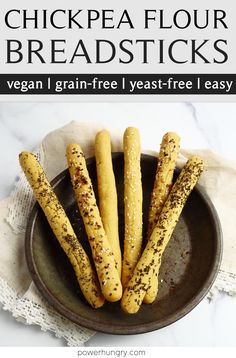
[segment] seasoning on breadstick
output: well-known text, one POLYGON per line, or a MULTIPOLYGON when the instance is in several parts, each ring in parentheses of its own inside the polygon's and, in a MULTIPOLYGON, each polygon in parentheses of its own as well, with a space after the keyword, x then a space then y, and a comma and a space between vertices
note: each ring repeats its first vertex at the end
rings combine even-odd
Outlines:
POLYGON ((56 237, 71 263, 74 269, 78 281, 83 294, 90 305, 95 308, 101 307, 104 303, 104 299, 95 273, 92 268, 88 257, 78 240, 69 220, 53 189, 50 184, 43 169, 34 154, 27 152, 22 152, 19 156, 20 164, 33 191, 35 196, 45 215, 56 237))
MULTIPOLYGON (((176 162, 179 154, 180 144, 179 146, 180 138, 176 133, 172 132, 167 132, 163 137, 158 158, 158 162, 154 185, 151 197, 151 201, 149 211, 148 234, 148 238, 150 238, 152 232, 157 222, 163 207, 166 201, 171 189, 176 162)), ((155 299, 157 294, 158 288, 158 279, 154 274, 151 280, 150 287, 147 292, 144 298, 144 303, 152 303, 155 299)))
POLYGON ((187 161, 171 191, 160 215, 158 222, 155 227, 143 253, 135 269, 132 277, 128 284, 123 296, 121 303, 122 309, 126 312, 132 314, 137 312, 141 305, 146 292, 150 286, 151 279, 153 274, 158 275, 159 270, 163 253, 168 243, 182 211, 188 197, 199 178, 199 177, 203 170, 203 163, 200 157, 194 156, 187 161))
POLYGON ((125 223, 124 252, 122 270, 122 284, 125 288, 127 284, 132 276, 135 267, 141 255, 142 235, 142 186, 141 177, 140 154, 141 149, 139 132, 136 128, 130 127, 126 129, 124 136, 124 209, 125 223))
POLYGON ((150 237, 153 230, 157 222, 162 209, 171 189, 176 162, 179 154, 180 144, 180 138, 176 133, 172 132, 168 132, 163 136, 158 159, 157 168, 153 190, 152 192, 150 205, 149 209, 148 230, 148 238, 150 237))
POLYGON ((78 205, 85 227, 91 248, 93 258, 101 287, 102 293, 107 300, 112 302, 117 301, 122 297, 122 288, 119 274, 116 268, 114 256, 105 232, 96 201, 92 185, 86 165, 86 163, 83 152, 78 144, 69 144, 67 147, 67 157, 69 170, 74 191, 75 192, 78 205))
POLYGON ((97 133, 95 140, 95 151, 97 174, 98 185, 99 205, 100 213, 104 228, 108 239, 114 254, 117 269, 121 278, 121 254, 119 238, 118 217, 118 210, 117 195, 116 184, 113 169, 111 152, 111 148, 110 135, 108 131, 104 130, 97 133))

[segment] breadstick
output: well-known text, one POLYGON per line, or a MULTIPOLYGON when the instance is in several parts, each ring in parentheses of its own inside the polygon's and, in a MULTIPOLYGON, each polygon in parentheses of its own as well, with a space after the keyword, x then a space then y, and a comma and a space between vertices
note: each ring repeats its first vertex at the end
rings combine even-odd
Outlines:
POLYGON ((117 269, 121 278, 121 254, 119 238, 118 219, 118 208, 117 197, 116 184, 113 169, 111 153, 111 148, 110 135, 108 131, 104 130, 96 134, 95 145, 95 152, 98 184, 99 204, 100 213, 104 228, 108 239, 114 254, 117 269))
MULTIPOLYGON (((160 214, 171 189, 174 171, 176 164, 177 159, 179 152, 179 147, 180 138, 176 133, 172 132, 167 132, 163 137, 158 158, 157 172, 156 173, 153 191, 152 190, 151 202, 149 210, 148 234, 148 238, 150 238, 152 232, 158 220, 160 214)), ((144 298, 144 303, 152 303, 155 299, 157 294, 158 288, 158 279, 154 274, 151 280, 150 287, 147 292, 144 298)))
POLYGON ((154 185, 151 197, 151 201, 149 210, 148 229, 148 238, 150 237, 153 230, 157 222, 162 209, 171 189, 174 171, 179 153, 180 145, 179 146, 180 138, 176 133, 172 132, 168 132, 163 136, 159 154, 158 158, 158 162, 154 185))
POLYGON ((133 271, 141 255, 142 235, 142 186, 141 177, 140 154, 140 138, 138 130, 136 128, 128 127, 124 134, 124 205, 125 227, 124 248, 124 252, 122 270, 122 284, 124 289, 132 276, 133 271))
POLYGON ((27 152, 22 152, 19 156, 20 164, 33 191, 35 196, 45 215, 56 237, 71 263, 73 267, 79 284, 84 296, 90 305, 95 308, 101 307, 104 303, 104 298, 101 292, 97 278, 92 268, 88 257, 78 240, 69 220, 53 189, 47 179, 46 175, 36 157, 34 154, 27 152))
POLYGON ((197 182, 199 177, 203 170, 203 162, 199 157, 195 156, 188 160, 188 161, 182 170, 167 199, 159 218, 158 222, 155 227, 142 255, 135 269, 132 277, 128 284, 123 296, 121 303, 122 309, 126 312, 132 314, 138 311, 142 303, 144 297, 150 285, 151 279, 154 273, 157 277, 163 253, 168 243, 179 218, 186 201, 193 188, 197 182))
POLYGON ((67 147, 67 158, 72 184, 76 197, 79 209, 84 222, 85 227, 91 248, 94 261, 103 295, 107 300, 112 302, 117 301, 122 297, 122 288, 119 275, 115 263, 114 255, 105 232, 97 205, 92 185, 86 165, 86 163, 83 152, 78 144, 69 144, 67 147))

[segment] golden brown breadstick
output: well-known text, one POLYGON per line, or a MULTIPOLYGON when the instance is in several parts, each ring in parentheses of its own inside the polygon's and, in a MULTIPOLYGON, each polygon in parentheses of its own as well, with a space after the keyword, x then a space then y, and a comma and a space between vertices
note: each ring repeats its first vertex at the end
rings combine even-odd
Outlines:
POLYGON ((46 175, 34 154, 27 152, 22 152, 19 156, 19 160, 22 168, 38 202, 45 214, 49 224, 61 246, 69 259, 73 267, 81 289, 86 299, 92 307, 96 308, 101 307, 104 303, 104 298, 101 292, 97 278, 92 268, 88 257, 78 240, 76 236, 69 220, 64 210, 46 177, 46 175))
MULTIPOLYGON (((180 145, 179 146, 180 138, 176 133, 172 132, 167 132, 163 137, 158 158, 157 172, 155 178, 154 186, 151 197, 151 202, 149 210, 148 234, 148 238, 150 238, 152 232, 158 220, 160 214, 171 189, 174 171, 179 153, 180 145)), ((143 301, 145 303, 152 303, 155 299, 157 294, 158 288, 158 278, 154 275, 151 280, 150 287, 147 291, 143 301)))
POLYGON ((135 267, 141 255, 142 235, 142 186, 141 177, 140 154, 141 149, 139 132, 136 128, 130 127, 126 129, 124 136, 124 206, 125 226, 124 249, 122 272, 122 284, 125 288, 127 284, 132 276, 135 267))
POLYGON ((121 303, 122 309, 128 313, 136 313, 139 309, 148 288, 153 274, 158 275, 159 268, 161 264, 161 258, 176 225, 186 201, 193 188, 197 182, 199 177, 203 170, 203 163, 200 157, 194 156, 185 165, 171 191, 160 215, 158 222, 155 227, 142 255, 134 271, 134 273, 125 290, 121 303))
POLYGON ((150 237, 153 230, 157 222, 162 209, 171 189, 174 171, 179 153, 180 145, 180 138, 176 133, 172 132, 167 132, 163 137, 158 158, 158 162, 154 185, 152 193, 149 211, 148 230, 148 238, 150 237))
POLYGON ((86 165, 86 163, 83 152, 78 144, 71 144, 67 146, 67 157, 69 170, 79 209, 84 222, 85 227, 91 248, 94 261, 103 295, 107 300, 112 302, 117 301, 122 297, 122 289, 119 274, 116 268, 114 256, 105 232, 97 205, 92 185, 86 165))
POLYGON ((121 278, 121 254, 119 238, 118 219, 118 210, 117 197, 116 184, 113 169, 111 153, 111 148, 110 135, 108 131, 104 130, 96 134, 95 143, 95 152, 98 184, 99 204, 100 213, 104 228, 108 239, 114 254, 117 269, 121 278))

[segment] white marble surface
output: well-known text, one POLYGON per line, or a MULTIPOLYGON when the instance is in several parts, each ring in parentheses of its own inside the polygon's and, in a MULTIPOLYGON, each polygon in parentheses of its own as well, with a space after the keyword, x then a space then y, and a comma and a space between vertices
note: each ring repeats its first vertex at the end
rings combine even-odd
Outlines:
MULTIPOLYGON (((104 127, 113 125, 121 130, 129 125, 135 125, 140 128, 145 144, 145 149, 153 149, 158 148, 162 135, 168 130, 175 130, 181 135, 183 148, 209 148, 231 160, 236 159, 236 145, 235 141, 236 123, 236 104, 205 104, 176 103, 170 104, 138 103, 126 104, 114 103, 79 104, 71 103, 66 104, 60 103, 0 103, 0 166, 1 172, 0 199, 8 196, 13 186, 13 182, 19 171, 18 160, 18 154, 22 149, 32 150, 48 132, 67 123, 71 120, 104 122, 104 127)), ((236 297, 229 297, 225 294, 220 294, 211 304, 205 299, 189 314, 174 324, 161 330, 146 334, 129 336, 114 336, 97 333, 86 345, 90 346, 134 346, 138 345, 151 346, 201 346, 236 345, 236 297)), ((0 311, 0 346, 64 346, 65 342, 56 338, 52 334, 43 332, 36 326, 26 326, 15 321, 9 312, 0 311)))

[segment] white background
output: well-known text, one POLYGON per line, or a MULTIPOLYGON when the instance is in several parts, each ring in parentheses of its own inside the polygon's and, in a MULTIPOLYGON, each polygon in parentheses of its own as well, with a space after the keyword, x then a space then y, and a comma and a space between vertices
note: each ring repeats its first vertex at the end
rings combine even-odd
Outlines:
MULTIPOLYGON (((165 104, 143 103, 130 104, 94 103, 86 104, 66 103, 0 103, 0 167, 1 173, 0 198, 7 196, 13 187, 14 180, 19 172, 18 155, 21 150, 32 150, 43 138, 48 132, 73 120, 83 121, 104 123, 104 127, 115 127, 121 130, 130 125, 135 125, 139 128, 142 135, 143 149, 157 149, 164 133, 170 129, 180 134, 182 147, 198 149, 209 148, 228 159, 235 160, 236 154, 235 134, 236 130, 236 104, 208 104, 174 103, 165 104)), ((236 329, 236 298, 221 294, 210 303, 205 299, 188 315, 174 324, 161 330, 146 334, 129 336, 113 336, 101 334, 95 335, 86 345, 91 346, 138 346, 142 345, 161 346, 203 346, 236 345, 235 333, 236 329)), ((41 332, 39 327, 33 326, 26 326, 15 321, 9 312, 0 311, 0 346, 61 346, 66 345, 64 341, 56 338, 50 333, 41 332)))
MULTIPOLYGON (((149 1, 144 3, 132 0, 128 2, 123 0, 117 1, 100 0, 98 5, 93 0, 71 1, 66 2, 61 0, 53 1, 9 0, 1 4, 0 23, 0 73, 83 73, 136 72, 173 73, 190 72, 194 73, 235 72, 236 54, 235 36, 236 26, 235 18, 236 6, 234 1, 208 0, 198 0, 197 9, 213 8, 226 9, 229 27, 227 31, 196 30, 179 31, 164 33, 154 27, 147 35, 141 25, 141 8, 166 8, 171 5, 172 9, 197 7, 187 0, 179 0, 174 6, 172 0, 149 1), (73 39, 67 48, 68 54, 77 38, 85 38, 87 42, 91 40, 89 48, 93 52, 93 39, 103 37, 117 41, 124 38, 145 38, 143 36, 153 38, 165 38, 172 41, 176 36, 192 38, 228 37, 230 56, 227 65, 174 65, 169 63, 164 66, 159 66, 153 62, 149 65, 140 65, 137 61, 129 66, 122 66, 115 61, 113 64, 96 66, 92 64, 58 65, 49 66, 38 63, 31 65, 24 63, 17 65, 6 65, 5 52, 6 39, 11 38, 21 39, 24 43, 28 37, 43 40, 46 54, 49 49, 48 39, 53 38, 73 39), (8 31, 4 26, 4 13, 8 8, 47 8, 48 9, 63 8, 128 8, 135 18, 136 30, 129 33, 126 29, 101 31, 98 24, 93 31, 80 32, 72 35, 69 31, 64 30, 57 32, 53 30, 24 30, 8 31)), ((32 150, 48 132, 73 120, 103 122, 105 127, 112 125, 122 130, 129 125, 137 125, 152 149, 158 148, 162 135, 170 129, 181 134, 183 148, 209 148, 231 160, 235 160, 236 154, 235 136, 236 128, 236 103, 228 104, 189 103, 158 104, 152 103, 121 104, 103 103, 98 104, 74 103, 0 103, 0 199, 10 194, 16 176, 19 172, 18 154, 22 149, 32 150)), ((236 345, 235 333, 236 329, 236 298, 221 294, 209 304, 206 298, 188 315, 174 324, 156 332, 135 336, 112 336, 97 333, 87 344, 89 346, 135 346, 140 345, 163 346, 203 346, 236 345)), ((22 325, 14 320, 9 312, 0 311, 0 346, 64 346, 65 342, 56 338, 48 332, 41 332, 39 327, 22 325)), ((109 100, 140 101, 161 101, 167 98, 142 97, 109 97, 109 100)), ((40 97, 45 101, 64 101, 59 97, 40 97)), ((15 97, 14 100, 21 100, 34 101, 36 97, 26 98, 15 97)), ((198 97, 198 100, 210 101, 210 97, 198 97)), ((187 101, 196 101, 196 97, 190 96, 187 101)), ((232 101, 233 97, 224 97, 224 101, 232 101)), ((219 102, 219 97, 211 97, 212 101, 219 102)), ((12 97, 5 97, 1 99, 13 101, 12 97)), ((92 98, 85 97, 86 102, 92 98)), ((105 100, 101 96, 98 101, 105 100)))

